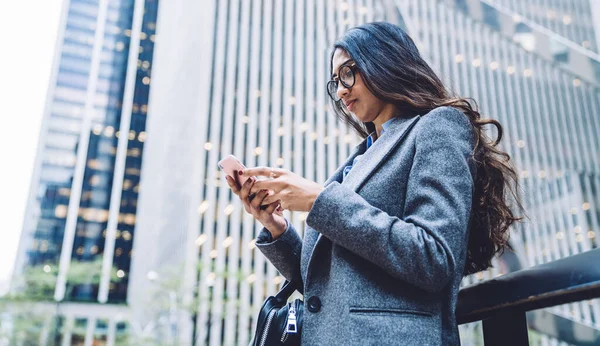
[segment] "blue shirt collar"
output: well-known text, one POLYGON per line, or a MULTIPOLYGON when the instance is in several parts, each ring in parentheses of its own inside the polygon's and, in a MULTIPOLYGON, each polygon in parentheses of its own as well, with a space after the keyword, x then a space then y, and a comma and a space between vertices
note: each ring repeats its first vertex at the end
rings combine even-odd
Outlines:
MULTIPOLYGON (((382 130, 380 136, 384 134, 385 131, 389 126, 396 118, 397 117, 393 117, 390 119, 382 124, 382 130)), ((372 135, 369 135, 367 139, 367 150, 373 144, 374 140, 372 135)))

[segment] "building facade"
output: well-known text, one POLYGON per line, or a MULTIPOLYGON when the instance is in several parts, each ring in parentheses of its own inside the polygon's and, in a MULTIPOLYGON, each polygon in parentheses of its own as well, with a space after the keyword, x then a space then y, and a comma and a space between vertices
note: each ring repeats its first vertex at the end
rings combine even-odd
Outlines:
MULTIPOLYGON (((509 8, 485 1, 342 1, 327 3, 308 1, 223 2, 213 1, 201 6, 186 5, 189 10, 184 16, 177 5, 164 5, 159 15, 165 28, 156 52, 157 72, 152 96, 150 132, 137 223, 150 233, 136 238, 135 244, 148 255, 145 262, 135 262, 133 281, 136 287, 146 285, 150 277, 161 277, 174 268, 182 271, 182 299, 196 302, 194 313, 181 319, 192 320, 191 337, 197 344, 218 345, 247 344, 252 333, 256 314, 265 297, 276 292, 283 279, 255 248, 253 239, 260 227, 244 210, 228 189, 216 161, 232 153, 248 166, 280 166, 319 182, 324 182, 359 140, 350 130, 340 124, 328 110, 325 88, 331 44, 350 27, 374 20, 386 20, 403 26, 413 37, 425 57, 453 91, 477 99, 484 115, 500 120, 506 130, 502 146, 513 158, 520 174, 525 206, 532 220, 515 228, 512 242, 518 253, 517 267, 528 267, 597 247, 598 218, 598 160, 596 156, 599 100, 597 55, 558 35, 548 35, 531 21, 523 20, 532 13, 516 13, 509 8), (194 39, 194 46, 184 43, 194 39)), ((599 328, 598 301, 591 301, 550 309, 553 314, 570 317, 583 324, 599 328)), ((146 309, 149 297, 140 294, 129 299, 135 319, 151 319, 146 309)), ((499 261, 493 270, 465 278, 465 285, 515 269, 499 261)), ((461 326, 465 344, 478 344, 480 325, 461 326)), ((306 214, 291 213, 286 215, 301 233, 306 214)), ((537 342, 544 345, 559 342, 542 334, 537 342)), ((593 37, 588 25, 584 37, 593 37)))
MULTIPOLYGON (((62 308, 62 316, 56 323, 62 326, 68 325, 92 335, 101 329, 106 337, 110 325, 113 339, 117 330, 123 330, 118 321, 108 319, 124 308, 112 307, 98 307, 100 303, 125 304, 127 295, 143 148, 146 137, 145 131, 158 5, 158 0, 64 0, 49 90, 46 103, 24 224, 15 268, 14 289, 21 289, 19 282, 32 271, 43 271, 52 281, 48 299, 58 302, 57 309, 62 308), (73 276, 73 266, 89 272, 89 280, 73 276)), ((59 344, 75 344, 85 339, 85 335, 68 332, 59 344)), ((51 334, 39 342, 51 342, 51 334)))

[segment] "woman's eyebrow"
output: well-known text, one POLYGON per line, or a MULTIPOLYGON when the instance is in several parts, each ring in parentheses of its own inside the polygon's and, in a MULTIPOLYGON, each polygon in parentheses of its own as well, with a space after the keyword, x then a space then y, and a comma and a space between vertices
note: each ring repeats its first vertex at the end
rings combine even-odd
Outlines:
MULTIPOLYGON (((353 59, 349 59, 345 61, 339 65, 340 67, 353 61, 353 59)), ((332 79, 337 76, 335 72, 331 75, 332 79)), ((339 66, 336 70, 335 68, 334 71, 335 71, 339 70, 339 66)))

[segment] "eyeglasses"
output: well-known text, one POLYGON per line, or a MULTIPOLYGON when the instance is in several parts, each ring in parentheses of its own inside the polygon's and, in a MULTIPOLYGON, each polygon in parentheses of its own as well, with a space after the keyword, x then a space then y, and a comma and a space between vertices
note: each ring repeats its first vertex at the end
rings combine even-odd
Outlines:
POLYGON ((340 98, 337 93, 338 89, 338 82, 341 82, 343 86, 349 89, 355 84, 355 71, 358 67, 354 64, 350 65, 343 65, 339 67, 337 79, 330 80, 327 84, 327 91, 332 100, 336 102, 340 100, 340 98))

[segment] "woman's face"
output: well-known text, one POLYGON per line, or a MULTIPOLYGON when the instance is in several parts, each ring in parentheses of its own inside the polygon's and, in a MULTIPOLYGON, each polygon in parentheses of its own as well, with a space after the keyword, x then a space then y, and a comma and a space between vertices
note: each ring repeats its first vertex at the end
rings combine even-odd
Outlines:
MULTIPOLYGON (((351 88, 347 88, 339 81, 337 93, 340 98, 348 110, 361 122, 373 122, 383 110, 385 103, 372 94, 363 82, 360 72, 355 69, 355 83, 351 88)), ((354 62, 345 50, 339 48, 334 51, 333 59, 332 79, 338 79, 338 72, 341 65, 352 65, 354 62)))

